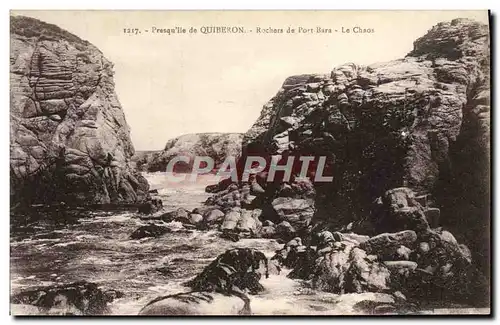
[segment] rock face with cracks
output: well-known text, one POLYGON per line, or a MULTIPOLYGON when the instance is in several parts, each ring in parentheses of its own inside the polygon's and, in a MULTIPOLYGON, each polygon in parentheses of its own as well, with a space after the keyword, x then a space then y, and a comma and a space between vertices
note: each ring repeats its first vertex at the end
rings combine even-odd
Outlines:
POLYGON ((124 113, 114 89, 113 66, 95 46, 56 26, 27 17, 13 16, 10 23, 11 42, 10 59, 10 142, 11 201, 15 202, 32 203, 104 204, 113 203, 137 203, 147 198, 149 186, 146 180, 130 167, 130 159, 134 151, 124 113))
POLYGON ((290 222, 306 246, 313 235, 325 230, 369 236, 370 240, 357 249, 350 240, 332 251, 327 247, 317 249, 328 252, 320 264, 313 250, 303 248, 296 254, 304 256, 301 266, 292 272, 292 276, 312 275, 319 286, 335 292, 382 291, 400 284, 404 288, 411 288, 413 283, 430 283, 427 292, 438 295, 439 289, 454 297, 465 297, 472 301, 479 295, 484 295, 485 280, 477 274, 489 275, 490 173, 490 38, 488 26, 468 19, 455 19, 448 22, 439 23, 414 42, 414 48, 402 59, 365 66, 349 63, 336 67, 328 74, 305 74, 287 78, 278 92, 263 108, 260 116, 243 138, 242 158, 237 166, 240 178, 246 156, 280 157, 283 165, 290 156, 326 157, 325 174, 334 177, 332 182, 315 182, 316 168, 307 169, 307 177, 311 180, 303 193, 292 190, 297 187, 299 170, 293 165, 290 181, 279 178, 267 182, 268 168, 234 185, 226 180, 206 190, 217 193, 207 202, 223 207, 237 206, 262 209, 260 219, 266 236, 274 236, 272 225, 283 221, 290 222), (394 279, 393 273, 408 275, 408 280, 394 279), (467 284, 462 287, 455 285, 461 281, 467 284))

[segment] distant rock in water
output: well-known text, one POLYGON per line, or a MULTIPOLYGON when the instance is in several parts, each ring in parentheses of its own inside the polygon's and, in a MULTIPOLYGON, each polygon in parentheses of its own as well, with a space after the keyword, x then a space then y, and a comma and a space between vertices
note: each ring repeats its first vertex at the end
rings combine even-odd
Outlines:
POLYGON ((134 153, 129 130, 123 111, 114 89, 113 66, 94 45, 54 25, 23 16, 12 16, 10 23, 11 44, 10 59, 10 128, 10 154, 11 202, 38 203, 66 202, 72 204, 137 203, 148 197, 149 186, 146 179, 130 167, 130 158, 134 153))
POLYGON ((198 133, 191 134, 183 135, 168 141, 164 150, 155 152, 147 151, 138 153, 133 159, 138 169, 150 172, 165 171, 169 161, 175 157, 182 156, 187 156, 191 158, 191 164, 176 163, 175 171, 182 172, 190 172, 192 168, 192 164, 195 156, 207 156, 214 159, 216 169, 227 157, 232 155, 236 160, 241 154, 241 149, 243 134, 235 133, 198 133))

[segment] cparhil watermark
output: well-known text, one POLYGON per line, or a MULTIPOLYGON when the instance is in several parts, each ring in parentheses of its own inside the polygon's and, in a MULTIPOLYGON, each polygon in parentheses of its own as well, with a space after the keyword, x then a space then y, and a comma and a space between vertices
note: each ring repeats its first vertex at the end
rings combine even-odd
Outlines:
POLYGON ((248 182, 251 176, 265 171, 267 175, 266 179, 268 183, 278 180, 288 183, 293 175, 295 179, 304 179, 309 178, 315 182, 332 182, 334 177, 325 175, 327 160, 327 156, 292 156, 284 157, 280 155, 274 155, 267 158, 260 156, 248 156, 243 159, 238 159, 233 156, 226 157, 224 161, 217 166, 213 158, 206 156, 177 156, 170 160, 166 168, 166 173, 169 182, 175 183, 186 182, 196 182, 199 175, 210 174, 214 174, 219 178, 230 178, 235 182, 241 181, 248 182), (177 172, 182 168, 185 172, 177 172))

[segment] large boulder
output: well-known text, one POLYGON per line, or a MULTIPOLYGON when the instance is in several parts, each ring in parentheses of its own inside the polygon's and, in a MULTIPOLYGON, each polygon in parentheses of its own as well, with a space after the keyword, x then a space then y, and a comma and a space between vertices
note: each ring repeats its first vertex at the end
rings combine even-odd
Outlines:
POLYGON ((213 196, 209 197, 204 204, 211 205, 219 206, 221 210, 226 211, 236 207, 242 207, 242 201, 246 198, 242 194, 242 189, 236 184, 232 184, 224 190, 219 192, 213 196))
POLYGON ((315 212, 314 207, 314 201, 310 199, 298 199, 287 197, 280 197, 272 200, 272 206, 277 217, 277 220, 281 222, 285 221, 289 223, 297 229, 302 229, 307 227, 310 223, 315 212))
POLYGON ((160 216, 160 219, 166 222, 178 221, 179 222, 185 223, 189 223, 190 221, 189 217, 190 213, 189 211, 183 208, 177 208, 179 209, 165 213, 160 216))
MULTIPOLYGON (((31 290, 27 290, 13 295, 11 299, 11 304, 26 305, 31 305, 38 308, 39 314, 46 315, 101 315, 109 313, 108 303, 113 301, 116 297, 123 297, 122 293, 113 290, 109 291, 103 291, 97 284, 83 281, 62 285, 49 286, 31 290)), ((22 308, 20 313, 15 312, 16 317, 22 315, 22 308)))
POLYGON ((377 292, 382 292, 390 289, 390 272, 384 264, 380 263, 372 256, 370 256, 363 250, 349 242, 340 242, 336 248, 323 256, 317 259, 316 263, 318 265, 313 277, 313 286, 320 290, 342 294, 346 293, 377 292))
POLYGON ((411 230, 407 230, 396 233, 385 233, 375 236, 360 244, 360 248, 364 249, 367 253, 378 255, 381 259, 386 260, 400 259, 401 256, 410 255, 408 249, 414 248, 415 244, 417 240, 417 236, 415 232, 411 230))
POLYGON ((244 233, 249 235, 247 236, 254 236, 259 233, 260 230, 262 226, 262 223, 253 215, 253 211, 247 210, 242 210, 241 216, 236 226, 236 230, 240 233, 244 233))
POLYGON ((180 156, 186 156, 190 158, 190 162, 185 165, 178 163, 173 167, 181 166, 174 171, 185 172, 191 172, 193 167, 194 158, 198 156, 211 157, 214 162, 214 168, 218 168, 228 156, 237 159, 241 153, 241 146, 243 135, 239 133, 196 133, 194 134, 186 134, 175 138, 168 141, 162 151, 153 152, 143 156, 136 161, 137 165, 141 170, 151 172, 165 171, 169 162, 174 158, 180 156))
POLYGON ((130 160, 134 152, 125 116, 114 89, 113 64, 104 57, 101 51, 88 42, 56 26, 23 16, 11 16, 10 21, 11 42, 10 47, 10 99, 10 160, 11 198, 12 202, 37 203, 55 203, 64 202, 75 205, 121 203, 138 203, 148 198, 149 185, 144 177, 131 167, 130 160))
POLYGON ((222 222, 221 227, 220 226, 221 231, 230 231, 235 230, 241 218, 241 209, 237 208, 230 210, 224 217, 223 224, 222 222))
POLYGON ((356 247, 351 250, 349 261, 350 263, 350 267, 347 272, 345 279, 345 288, 346 292, 354 292, 359 293, 368 291, 373 292, 383 292, 390 288, 390 272, 385 265, 369 258, 367 252, 357 247, 356 247))
POLYGON ((207 211, 203 214, 204 222, 209 225, 216 224, 220 222, 224 219, 224 215, 226 215, 220 210, 215 208, 208 211, 207 211))
POLYGON ((144 214, 151 214, 155 213, 159 211, 163 208, 163 202, 159 199, 152 199, 140 204, 138 208, 138 212, 144 214))

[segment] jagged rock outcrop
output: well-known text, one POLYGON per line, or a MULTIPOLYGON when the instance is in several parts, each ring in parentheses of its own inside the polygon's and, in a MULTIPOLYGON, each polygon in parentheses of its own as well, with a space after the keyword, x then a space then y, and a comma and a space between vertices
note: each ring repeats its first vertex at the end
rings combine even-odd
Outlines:
POLYGON ((263 275, 269 278, 269 270, 268 259, 261 251, 251 248, 234 248, 227 251, 220 255, 207 266, 194 278, 184 284, 195 291, 229 291, 233 285, 241 290, 248 289, 250 293, 255 294, 264 291, 264 287, 258 282, 261 278, 260 268, 264 267, 263 275))
MULTIPOLYGON (((331 182, 315 182, 317 170, 309 168, 306 175, 312 182, 312 189, 306 197, 293 197, 297 200, 313 199, 314 216, 297 231, 306 246, 312 235, 323 230, 352 232, 370 236, 374 240, 390 242, 394 237, 379 234, 411 231, 410 239, 419 243, 424 251, 433 251, 437 256, 433 263, 445 275, 432 277, 428 291, 437 293, 443 288, 460 296, 458 282, 468 283, 471 277, 476 277, 476 265, 484 274, 489 274, 490 158, 490 51, 488 26, 468 19, 456 19, 449 22, 439 23, 414 42, 414 48, 404 59, 364 66, 349 63, 337 67, 329 74, 307 74, 287 78, 278 92, 263 108, 259 118, 244 136, 242 158, 237 165, 239 178, 247 156, 262 156, 269 162, 269 156, 278 155, 283 166, 289 156, 314 156, 313 167, 321 155, 325 157, 325 175, 334 176, 331 182), (454 247, 430 245, 427 240, 441 231, 438 226, 456 238, 454 247), (463 246, 457 243, 465 243, 471 250, 463 246)), ((290 182, 278 177, 270 182, 261 180, 268 174, 268 169, 250 177, 249 181, 231 185, 227 180, 206 189, 227 195, 213 197, 221 199, 231 196, 231 200, 206 200, 222 206, 238 201, 241 206, 246 187, 256 188, 247 206, 263 209, 261 221, 276 221, 276 212, 271 209, 273 202, 287 200, 289 188, 293 188, 300 169, 294 163, 290 182)), ((355 256, 341 248, 340 253, 330 258, 347 260, 354 267, 353 274, 361 274, 348 284, 354 292, 366 290, 371 286, 363 274, 371 274, 373 266, 376 273, 385 274, 385 269, 411 269, 426 263, 410 255, 417 248, 406 242, 379 253, 380 258, 396 256, 412 259, 411 263, 396 262, 377 266, 358 261, 367 259, 357 250, 355 256)), ((347 290, 345 286, 335 284, 339 277, 350 274, 349 268, 335 271, 327 261, 323 268, 328 275, 326 287, 347 290)), ((314 254, 302 249, 306 266, 294 270, 293 274, 314 274, 314 254)), ((474 301, 473 285, 467 285, 467 298, 474 301)), ((375 286, 382 290, 384 281, 377 281, 375 286)), ((420 274, 416 283, 424 283, 420 274)), ((266 234, 272 231, 265 226, 266 234)), ((485 296, 481 290, 476 295, 485 296)))
POLYGON ((163 151, 143 153, 140 157, 136 158, 137 167, 141 170, 150 172, 165 171, 169 161, 175 157, 182 156, 186 156, 190 158, 190 163, 179 162, 174 166, 176 171, 183 172, 191 172, 194 156, 206 156, 211 157, 214 161, 214 168, 219 167, 228 155, 238 159, 241 154, 241 147, 243 134, 237 133, 198 133, 194 134, 188 134, 177 137, 168 141, 163 151))
POLYGON ((384 233, 369 238, 352 233, 346 233, 323 231, 317 235, 316 246, 303 246, 301 238, 296 238, 287 243, 272 259, 285 266, 293 269, 287 276, 311 281, 313 288, 324 291, 336 293, 389 292, 399 292, 414 300, 439 301, 446 299, 475 306, 484 306, 488 304, 488 283, 471 261, 469 252, 465 246, 459 244, 450 232, 437 229, 418 234, 410 230, 394 233, 384 233))
POLYGON ((12 296, 11 301, 13 310, 16 310, 15 315, 39 315, 41 311, 47 315, 101 315, 109 313, 108 303, 112 302, 115 298, 119 298, 123 297, 123 293, 113 290, 106 291, 100 288, 97 284, 85 281, 81 281, 63 285, 56 285, 23 291, 12 296))
MULTIPOLYGON (((332 229, 341 229, 352 222, 370 218, 379 205, 377 198, 391 196, 387 191, 404 187, 412 191, 411 202, 401 207, 394 206, 392 213, 384 222, 381 218, 375 233, 393 230, 383 229, 399 217, 421 219, 424 227, 446 226, 463 239, 482 257, 488 256, 489 237, 478 240, 475 234, 489 234, 489 140, 490 82, 489 33, 488 26, 468 19, 456 19, 435 26, 425 35, 414 42, 414 48, 404 59, 364 66, 349 63, 335 68, 329 75, 302 75, 289 77, 275 96, 264 107, 259 118, 245 135, 241 161, 248 155, 268 156, 326 156, 325 171, 334 177, 332 182, 314 183, 316 209, 312 224, 332 229)), ((257 195, 255 200, 272 201, 279 195, 280 184, 264 182, 259 184, 265 194, 257 195)), ((294 169, 291 183, 298 172, 294 169)), ((313 178, 314 174, 309 171, 307 175, 313 178)))
POLYGON ((149 186, 146 180, 130 167, 129 160, 134 153, 125 116, 114 89, 113 66, 95 46, 56 26, 27 17, 13 16, 10 23, 11 42, 10 63, 10 126, 10 158, 11 198, 12 202, 39 203, 65 202, 71 204, 137 203, 147 198, 149 186))
MULTIPOLYGON (((261 116, 245 136, 245 146, 260 147, 272 154, 281 153, 327 155, 335 176, 332 184, 319 184, 315 187, 326 200, 321 206, 329 206, 323 218, 339 220, 368 212, 371 201, 391 188, 407 186, 419 194, 437 194, 442 178, 449 178, 454 166, 461 162, 453 160, 453 150, 468 119, 475 119, 480 126, 475 137, 467 140, 482 148, 482 156, 489 156, 489 39, 488 26, 464 19, 458 19, 445 23, 440 23, 415 42, 414 49, 403 59, 366 66, 346 64, 336 68, 328 75, 303 75, 288 78, 274 98, 264 106, 261 116)), ((483 159, 479 176, 485 176, 488 165, 483 159)), ((478 177, 482 183, 482 188, 487 187, 487 178, 478 177)))

